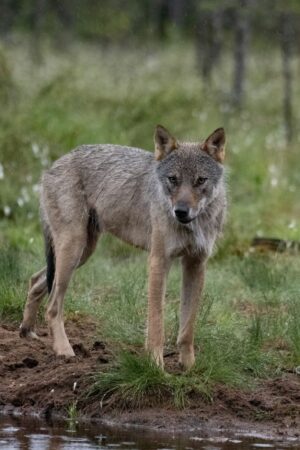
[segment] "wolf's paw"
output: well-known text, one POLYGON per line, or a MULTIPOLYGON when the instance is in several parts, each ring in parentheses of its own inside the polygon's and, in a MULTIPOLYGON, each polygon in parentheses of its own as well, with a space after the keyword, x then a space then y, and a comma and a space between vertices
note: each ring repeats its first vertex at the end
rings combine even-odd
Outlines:
POLYGON ((39 339, 38 335, 30 328, 28 328, 22 324, 20 325, 19 336, 22 338, 28 338, 39 339))
POLYGON ((73 349, 70 344, 66 345, 56 346, 54 346, 54 351, 56 355, 56 356, 60 357, 62 356, 67 358, 71 357, 75 357, 75 354, 73 349))
POLYGON ((163 349, 159 347, 155 348, 149 348, 147 349, 152 359, 156 364, 156 365, 162 369, 164 368, 163 351, 163 349))
POLYGON ((188 370, 192 368, 194 366, 195 362, 194 349, 191 347, 187 348, 182 348, 180 349, 179 360, 180 365, 186 370, 188 370))

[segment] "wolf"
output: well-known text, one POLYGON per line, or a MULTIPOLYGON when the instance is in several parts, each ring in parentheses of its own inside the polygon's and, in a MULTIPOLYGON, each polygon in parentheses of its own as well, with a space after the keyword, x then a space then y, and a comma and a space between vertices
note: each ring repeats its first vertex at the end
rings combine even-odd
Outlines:
POLYGON ((149 251, 148 307, 147 316, 146 348, 159 366, 163 368, 164 324, 163 310, 167 275, 172 261, 177 257, 181 258, 182 270, 182 284, 178 343, 180 365, 189 370, 195 362, 194 347, 194 327, 204 280, 206 263, 222 230, 226 213, 226 193, 224 176, 225 132, 223 128, 218 128, 203 142, 181 142, 172 136, 166 128, 158 124, 154 137, 155 149, 154 153, 137 148, 115 145, 83 145, 58 159, 42 176, 40 200, 41 219, 45 240, 47 265, 31 277, 27 299, 20 328, 21 337, 36 336, 34 329, 38 308, 43 297, 49 293, 46 315, 53 341, 53 347, 56 354, 71 357, 75 355, 65 331, 63 319, 63 300, 74 270, 84 264, 94 251, 100 235, 107 232, 135 246, 149 251))

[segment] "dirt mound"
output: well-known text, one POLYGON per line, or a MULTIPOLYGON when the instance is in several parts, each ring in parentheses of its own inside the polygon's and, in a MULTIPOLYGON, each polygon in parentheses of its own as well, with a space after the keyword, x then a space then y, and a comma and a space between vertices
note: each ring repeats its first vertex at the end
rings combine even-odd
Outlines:
MULTIPOLYGON (((262 383, 255 390, 245 391, 220 385, 215 387, 211 403, 196 395, 191 400, 189 409, 177 411, 167 403, 160 409, 155 408, 142 411, 120 411, 100 408, 99 399, 88 398, 84 395, 91 382, 89 376, 97 371, 106 370, 113 361, 113 353, 104 342, 95 339, 97 327, 93 321, 81 320, 69 320, 65 325, 76 355, 75 359, 55 358, 51 346, 51 340, 45 328, 40 329, 40 339, 20 339, 17 327, 3 324, 0 328, 0 405, 7 410, 17 408, 25 413, 38 412, 49 416, 53 412, 67 414, 68 409, 75 401, 80 411, 87 417, 114 419, 119 423, 150 426, 157 429, 173 426, 175 430, 191 430, 201 423, 213 420, 224 427, 231 427, 239 423, 245 424, 246 428, 258 428, 262 425, 276 434, 291 434, 296 437, 300 428, 300 377, 295 374, 287 373, 274 380, 269 380, 262 383), (166 417, 167 408, 168 423, 161 417, 166 417)), ((166 359, 167 369, 172 370, 177 355, 172 353, 166 359)))
POLYGON ((51 347, 51 339, 48 335, 46 329, 41 328, 39 332, 40 340, 32 339, 20 339, 16 327, 1 325, 0 330, 0 375, 1 379, 0 390, 0 405, 9 405, 20 407, 24 410, 32 409, 47 412, 51 409, 58 411, 66 410, 73 402, 77 400, 81 392, 87 388, 88 376, 108 363, 111 359, 110 353, 103 342, 95 341, 95 325, 89 321, 82 323, 78 321, 71 321, 66 324, 67 331, 77 357, 68 359, 55 357, 51 347))

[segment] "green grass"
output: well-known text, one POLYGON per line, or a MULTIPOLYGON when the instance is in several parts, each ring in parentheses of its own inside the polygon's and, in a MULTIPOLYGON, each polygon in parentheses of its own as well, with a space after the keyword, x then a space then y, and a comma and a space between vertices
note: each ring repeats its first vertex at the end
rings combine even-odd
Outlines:
POLYGON ((7 320, 15 322, 20 321, 22 314, 27 287, 29 274, 25 267, 28 262, 30 265, 31 255, 23 253, 11 246, 1 246, 0 265, 0 291, 1 295, 0 306, 0 321, 7 320))
POLYGON ((78 418, 77 402, 75 401, 73 401, 67 408, 67 417, 71 424, 72 423, 76 423, 76 422, 78 418))
POLYGON ((144 406, 156 406, 168 400, 177 408, 183 408, 187 406, 189 402, 189 395, 197 393, 209 401, 211 399, 209 387, 207 383, 194 373, 187 374, 183 373, 179 375, 169 374, 158 367, 149 356, 137 355, 122 352, 119 358, 118 364, 109 372, 96 374, 89 396, 100 396, 102 404, 108 399, 116 405, 120 407, 131 407, 138 408, 144 406))
MULTIPOLYGON (((112 397, 122 405, 130 403, 136 406, 153 401, 153 391, 158 397, 166 395, 172 403, 180 407, 187 405, 192 391, 209 399, 213 383, 223 383, 238 387, 253 386, 260 379, 273 377, 300 364, 300 293, 299 256, 288 254, 258 255, 249 250, 251 239, 256 235, 300 240, 299 216, 300 210, 298 195, 300 184, 298 164, 299 137, 287 147, 284 141, 281 113, 282 86, 280 76, 280 56, 274 51, 268 56, 255 53, 250 58, 245 110, 238 114, 232 110, 228 98, 230 83, 230 57, 226 58, 208 90, 196 72, 193 48, 187 44, 142 49, 126 50, 113 47, 104 50, 75 42, 68 53, 59 53, 45 46, 43 65, 37 66, 25 56, 29 49, 24 42, 18 46, 6 45, 0 51, 0 97, 7 104, 0 112, 0 175, 0 223, 0 320, 18 323, 21 319, 29 276, 44 265, 43 246, 38 219, 38 183, 41 171, 55 159, 72 148, 83 143, 107 142, 138 146, 151 150, 153 130, 156 123, 162 123, 181 139, 205 138, 213 129, 224 124, 228 135, 227 165, 230 202, 228 223, 215 255, 209 263, 205 291, 197 324, 195 341, 197 356, 195 368, 188 374, 162 373, 143 354, 147 293, 147 256, 111 237, 102 238, 96 253, 87 264, 76 273, 66 297, 66 313, 80 312, 93 315, 98 324, 97 335, 112 347, 117 355, 115 366, 105 374, 99 374, 93 389, 101 397, 112 397)), ((169 276, 166 304, 166 347, 172 350, 176 345, 180 288, 180 265, 176 262, 169 276)), ((300 100, 299 88, 295 87, 294 100, 295 106, 300 100)))

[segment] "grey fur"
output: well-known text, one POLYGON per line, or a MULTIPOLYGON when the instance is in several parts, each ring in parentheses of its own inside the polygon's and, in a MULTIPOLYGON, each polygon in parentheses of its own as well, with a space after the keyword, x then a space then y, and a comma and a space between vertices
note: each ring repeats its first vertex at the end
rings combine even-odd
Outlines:
POLYGON ((222 228, 226 203, 223 168, 210 157, 199 149, 199 144, 192 147, 184 145, 182 150, 174 152, 161 162, 155 161, 152 153, 136 148, 112 145, 92 145, 82 146, 61 158, 53 164, 52 168, 44 173, 42 181, 41 208, 43 220, 51 230, 51 221, 48 210, 55 216, 59 214, 60 227, 63 223, 67 227, 70 222, 87 223, 89 212, 92 207, 97 213, 102 231, 109 232, 127 242, 146 250, 150 249, 152 221, 157 221, 169 230, 169 249, 168 256, 178 256, 184 251, 210 256, 215 241, 222 228), (187 225, 181 224, 174 218, 167 194, 166 181, 167 175, 178 171, 188 184, 199 175, 209 177, 208 193, 204 196, 207 200, 205 209, 201 211, 195 221, 187 225))
MULTIPOLYGON (((207 140, 204 144, 196 143, 179 143, 169 136, 167 131, 161 126, 156 135, 156 143, 160 160, 156 160, 152 153, 136 148, 114 145, 84 145, 61 157, 43 174, 41 186, 41 217, 48 241, 50 235, 55 255, 70 251, 65 241, 81 242, 81 250, 74 252, 75 258, 70 267, 70 276, 73 269, 84 263, 95 247, 98 235, 103 232, 108 232, 133 245, 149 251, 155 256, 157 252, 152 251, 154 235, 161 237, 160 259, 165 260, 165 265, 175 257, 181 256, 203 265, 212 252, 216 239, 222 230, 226 208, 226 197, 223 166, 210 152, 217 152, 219 143, 207 140), (180 223, 176 215, 176 205, 188 205, 188 223, 180 223), (91 224, 95 226, 91 232, 91 224)), ((33 328, 35 316, 30 310, 31 298, 29 293, 22 327, 22 335, 33 328)), ((54 294, 55 285, 50 296, 50 305, 48 309, 48 320, 57 316, 61 304, 52 298, 59 294, 54 294)), ((158 363, 162 364, 162 356, 156 356, 154 343, 150 349, 158 363)), ((71 354, 65 350, 68 346, 68 341, 56 352, 61 354, 71 354)), ((60 285, 58 273, 55 281, 60 285)), ((43 286, 45 273, 40 280, 43 286)), ((168 271, 163 266, 162 272, 168 271)), ((62 299, 66 288, 61 293, 62 299)), ((163 294, 163 287, 158 297, 163 294)), ((182 361, 187 366, 192 364, 182 361)), ((67 276, 65 284, 70 280, 67 276)))

